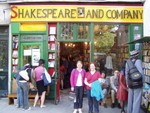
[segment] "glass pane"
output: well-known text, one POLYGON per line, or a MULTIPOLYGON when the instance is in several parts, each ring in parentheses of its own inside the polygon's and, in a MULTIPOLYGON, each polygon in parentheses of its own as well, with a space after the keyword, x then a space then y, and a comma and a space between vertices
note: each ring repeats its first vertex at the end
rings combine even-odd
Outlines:
POLYGON ((73 39, 73 25, 75 24, 71 23, 60 23, 61 27, 61 30, 60 39, 66 40, 67 39, 73 39))
POLYGON ((114 30, 113 32, 113 30, 115 26, 115 25, 102 24, 98 23, 99 24, 95 24, 94 27, 94 44, 95 52, 102 52, 106 53, 110 51, 114 44, 116 35, 115 32, 114 30))
POLYGON ((0 27, 0 34, 4 34, 8 33, 8 27, 6 26, 7 27, 3 26, 5 27, 0 27))
POLYGON ((38 62, 40 58, 40 46, 38 45, 27 45, 23 46, 23 52, 24 50, 23 57, 23 65, 28 64, 26 63, 30 63, 34 66, 37 66, 38 64, 38 62))
POLYGON ((0 68, 6 69, 7 71, 8 61, 8 50, 7 52, 8 48, 8 40, 4 40, 0 38, 0 68), (5 50, 5 51, 4 52, 4 50, 5 50))
POLYGON ((88 37, 89 25, 88 23, 78 23, 78 38, 81 39, 88 39, 89 35, 88 37))

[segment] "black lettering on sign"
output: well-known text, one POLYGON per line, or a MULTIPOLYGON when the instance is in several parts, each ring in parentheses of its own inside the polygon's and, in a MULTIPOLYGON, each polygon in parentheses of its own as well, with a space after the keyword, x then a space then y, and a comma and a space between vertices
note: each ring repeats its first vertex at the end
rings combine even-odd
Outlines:
POLYGON ((57 18, 56 14, 57 10, 58 9, 53 9, 52 18, 57 18))
POLYGON ((76 12, 76 9, 71 9, 71 18, 76 18, 76 16, 74 16, 76 12))
POLYGON ((24 15, 24 9, 18 9, 18 18, 22 18, 20 17, 25 18, 24 15))
POLYGON ((70 14, 70 10, 69 9, 65 9, 65 18, 70 18, 71 17, 70 14))
POLYGON ((47 9, 43 9, 42 11, 43 15, 42 18, 48 18, 48 10, 47 9))
POLYGON ((65 18, 63 14, 63 11, 61 9, 58 15, 58 18, 65 18))
POLYGON ((92 15, 89 9, 87 12, 86 18, 90 17, 91 19, 92 17, 92 15))

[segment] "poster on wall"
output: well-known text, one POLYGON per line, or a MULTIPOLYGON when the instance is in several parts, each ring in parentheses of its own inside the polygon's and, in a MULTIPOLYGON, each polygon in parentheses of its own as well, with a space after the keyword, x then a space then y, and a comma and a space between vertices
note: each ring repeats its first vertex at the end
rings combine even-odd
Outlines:
POLYGON ((40 58, 40 49, 32 49, 32 65, 34 66, 38 66, 39 63, 38 62, 40 58))

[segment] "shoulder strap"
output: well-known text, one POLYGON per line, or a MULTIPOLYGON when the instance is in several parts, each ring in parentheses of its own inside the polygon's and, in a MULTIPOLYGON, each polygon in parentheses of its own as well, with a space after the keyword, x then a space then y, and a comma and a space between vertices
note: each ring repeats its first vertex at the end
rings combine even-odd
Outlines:
POLYGON ((134 62, 129 59, 127 61, 127 64, 129 68, 130 69, 134 67, 137 68, 135 65, 135 64, 137 60, 137 58, 134 62))
POLYGON ((129 59, 127 60, 127 64, 130 70, 133 66, 134 68, 134 63, 129 59))

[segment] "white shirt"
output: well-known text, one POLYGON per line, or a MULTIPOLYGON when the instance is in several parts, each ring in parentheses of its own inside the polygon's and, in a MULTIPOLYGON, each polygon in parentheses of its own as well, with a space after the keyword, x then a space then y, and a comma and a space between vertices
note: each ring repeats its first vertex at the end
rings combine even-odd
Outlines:
POLYGON ((113 69, 112 58, 111 56, 107 56, 106 58, 106 62, 105 67, 108 69, 113 69))
POLYGON ((80 72, 77 79, 76 87, 77 86, 82 86, 82 76, 80 72))

